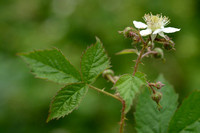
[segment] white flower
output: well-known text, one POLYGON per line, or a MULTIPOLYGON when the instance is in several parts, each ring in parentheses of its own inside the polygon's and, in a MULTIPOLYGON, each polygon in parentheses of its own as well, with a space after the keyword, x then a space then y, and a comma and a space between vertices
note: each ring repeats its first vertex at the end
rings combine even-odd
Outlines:
POLYGON ((163 37, 165 38, 164 32, 165 33, 173 33, 179 31, 180 31, 180 29, 171 27, 164 28, 168 23, 169 25, 170 20, 166 17, 159 14, 155 15, 150 14, 146 14, 144 15, 144 19, 146 23, 146 24, 141 22, 135 21, 133 21, 134 26, 139 29, 144 29, 146 30, 141 30, 140 32, 141 36, 144 36, 151 35, 151 38, 153 42, 156 37, 157 35, 158 34, 163 37))

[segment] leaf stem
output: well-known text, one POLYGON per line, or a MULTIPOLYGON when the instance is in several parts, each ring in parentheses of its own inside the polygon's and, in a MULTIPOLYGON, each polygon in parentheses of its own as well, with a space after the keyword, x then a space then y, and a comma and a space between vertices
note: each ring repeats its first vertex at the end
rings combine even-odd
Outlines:
POLYGON ((91 85, 87 84, 89 88, 90 87, 92 89, 93 89, 104 94, 112 97, 116 99, 121 102, 124 100, 118 96, 115 95, 103 90, 104 89, 100 89, 91 85))
POLYGON ((93 89, 104 94, 112 97, 116 99, 122 103, 121 117, 120 126, 120 133, 123 133, 124 126, 125 116, 125 109, 126 107, 125 102, 121 97, 117 96, 105 91, 102 89, 100 89, 91 85, 87 84, 89 88, 93 89))

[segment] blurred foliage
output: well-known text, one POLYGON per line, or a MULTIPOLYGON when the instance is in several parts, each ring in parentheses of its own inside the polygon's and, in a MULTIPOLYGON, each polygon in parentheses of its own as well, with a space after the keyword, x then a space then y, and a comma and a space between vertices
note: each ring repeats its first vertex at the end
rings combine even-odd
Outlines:
MULTIPOLYGON (((158 1, 154 0, 27 0, 1 0, 0 5, 0 92, 0 132, 7 133, 33 133, 37 132, 62 133, 116 133, 119 127, 118 124, 120 117, 121 104, 117 101, 111 98, 90 90, 79 109, 66 117, 62 119, 53 121, 47 124, 45 122, 51 98, 62 86, 36 79, 30 73, 26 65, 20 58, 16 56, 16 53, 30 51, 34 49, 42 49, 56 47, 62 50, 65 55, 70 59, 75 66, 79 67, 80 57, 84 49, 89 45, 95 42, 95 36, 98 36, 102 41, 111 59, 113 68, 118 75, 128 72, 132 72, 133 63, 132 60, 137 57, 133 55, 116 55, 114 54, 126 48, 131 48, 130 41, 119 35, 117 31, 122 30, 127 26, 133 26, 132 20, 142 20, 142 16, 146 13, 152 12, 153 14, 160 13, 169 17, 171 20, 170 26, 181 28, 181 31, 174 34, 170 34, 176 44, 176 51, 165 51, 165 56, 167 60, 165 64, 162 61, 153 59, 144 59, 144 66, 140 65, 140 70, 148 74, 148 79, 155 80, 159 73, 163 73, 167 80, 173 85, 180 96, 179 102, 194 89, 200 89, 200 52, 197 51, 200 49, 200 37, 199 39, 200 30, 199 26, 200 16, 199 0, 162 0, 158 1)), ((128 120, 126 126, 126 133, 134 133, 134 125, 133 108, 128 115, 128 120)), ((100 77, 96 85, 103 88, 105 84, 108 91, 112 85, 100 77)))

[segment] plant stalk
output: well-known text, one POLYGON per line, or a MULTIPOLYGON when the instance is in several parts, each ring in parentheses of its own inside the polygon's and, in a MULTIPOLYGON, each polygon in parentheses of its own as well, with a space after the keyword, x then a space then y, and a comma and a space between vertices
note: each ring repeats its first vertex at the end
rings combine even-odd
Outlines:
POLYGON ((120 128, 120 133, 123 133, 124 126, 125 120, 125 106, 126 108, 125 102, 126 101, 122 100, 122 108, 121 115, 120 128))
POLYGON ((140 53, 136 61, 136 63, 134 67, 134 68, 133 77, 137 71, 138 67, 139 64, 141 59, 146 47, 144 46, 146 45, 144 45, 141 51, 140 52, 140 53))
POLYGON ((120 133, 123 133, 124 126, 125 116, 125 106, 126 108, 125 102, 121 97, 117 96, 103 90, 88 84, 87 84, 89 88, 93 89, 104 94, 112 97, 116 99, 122 103, 121 117, 120 126, 120 133))
POLYGON ((143 45, 143 46, 141 50, 139 55, 138 56, 138 57, 136 61, 136 65, 135 63, 133 75, 134 76, 138 69, 139 63, 140 63, 143 56, 143 54, 146 48, 148 43, 150 40, 150 38, 148 38, 146 42, 144 40, 140 34, 141 43, 142 41, 143 45))
POLYGON ((119 97, 115 95, 103 90, 104 89, 100 89, 91 85, 87 84, 90 88, 95 90, 104 94, 112 97, 121 102, 124 100, 119 97))

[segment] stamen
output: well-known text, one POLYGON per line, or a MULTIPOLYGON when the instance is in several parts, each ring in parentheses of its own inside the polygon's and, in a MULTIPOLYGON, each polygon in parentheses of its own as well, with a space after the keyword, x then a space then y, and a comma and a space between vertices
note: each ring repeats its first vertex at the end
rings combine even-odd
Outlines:
POLYGON ((146 23, 147 23, 148 27, 149 28, 154 31, 154 30, 159 29, 165 26, 170 23, 170 19, 169 21, 168 17, 164 16, 162 16, 162 14, 153 15, 152 13, 148 14, 145 14, 143 18, 146 23))

